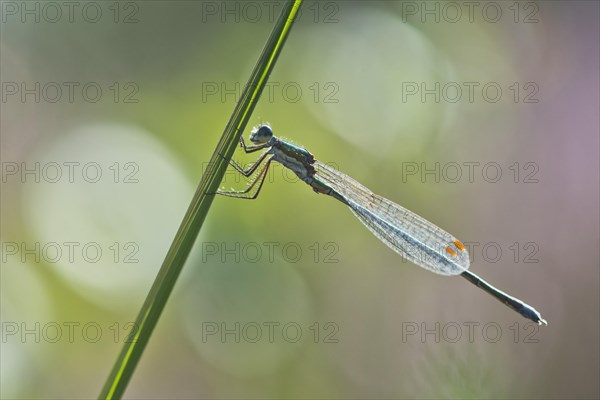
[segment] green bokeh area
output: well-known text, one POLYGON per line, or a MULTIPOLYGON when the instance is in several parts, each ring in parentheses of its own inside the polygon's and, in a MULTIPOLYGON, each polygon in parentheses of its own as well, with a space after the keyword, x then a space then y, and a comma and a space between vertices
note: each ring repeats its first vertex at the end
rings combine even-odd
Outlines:
MULTIPOLYGON (((598 48, 598 2, 478 2, 470 8, 463 2, 305 2, 250 123, 271 123, 275 134, 307 148, 321 161, 334 166, 373 190, 432 221, 467 244, 473 271, 502 289, 536 307, 550 324, 539 328, 460 279, 433 275, 404 260, 373 237, 340 202, 316 193, 275 162, 257 201, 216 197, 197 242, 124 397, 128 398, 599 398, 599 371, 598 48)), ((123 345, 228 119, 283 5, 278 2, 112 1, 64 2, 2 1, 0 37, 2 208, 0 397, 8 399, 95 398, 123 345)), ((247 183, 230 169, 221 187, 242 190, 247 183)), ((245 165, 257 158, 240 151, 233 158, 245 165)))

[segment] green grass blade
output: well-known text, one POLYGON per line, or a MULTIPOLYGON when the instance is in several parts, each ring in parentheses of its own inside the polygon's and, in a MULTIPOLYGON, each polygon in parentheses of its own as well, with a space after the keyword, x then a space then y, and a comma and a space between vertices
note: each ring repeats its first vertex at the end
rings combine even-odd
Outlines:
POLYGON ((280 53, 303 0, 288 0, 272 31, 243 92, 228 122, 197 189, 150 291, 139 313, 131 335, 125 344, 99 396, 100 399, 120 399, 124 392, 165 305, 184 264, 192 248, 207 214, 214 196, 205 193, 216 193, 229 162, 254 109, 280 53))

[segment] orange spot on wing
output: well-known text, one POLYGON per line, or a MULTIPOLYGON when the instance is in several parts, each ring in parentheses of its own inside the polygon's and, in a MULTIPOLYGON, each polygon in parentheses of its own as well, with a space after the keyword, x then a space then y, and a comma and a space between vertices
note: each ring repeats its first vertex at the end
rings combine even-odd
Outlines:
POLYGON ((460 241, 456 240, 453 241, 455 242, 453 242, 459 250, 464 251, 465 251, 465 247, 464 246, 460 241))
POLYGON ((457 256, 457 253, 452 249, 448 246, 446 246, 445 250, 450 254, 453 256, 457 256))

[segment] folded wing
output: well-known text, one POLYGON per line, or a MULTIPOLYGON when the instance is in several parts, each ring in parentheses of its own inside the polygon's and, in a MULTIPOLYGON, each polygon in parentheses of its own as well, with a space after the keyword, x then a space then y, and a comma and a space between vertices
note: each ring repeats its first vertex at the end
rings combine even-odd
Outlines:
POLYGON ((410 261, 433 272, 444 275, 458 275, 467 270, 470 264, 469 255, 462 243, 453 236, 425 219, 393 202, 372 192, 364 186, 346 175, 316 160, 315 163, 316 173, 315 177, 332 188, 347 200, 350 209, 367 228, 390 248, 410 261))

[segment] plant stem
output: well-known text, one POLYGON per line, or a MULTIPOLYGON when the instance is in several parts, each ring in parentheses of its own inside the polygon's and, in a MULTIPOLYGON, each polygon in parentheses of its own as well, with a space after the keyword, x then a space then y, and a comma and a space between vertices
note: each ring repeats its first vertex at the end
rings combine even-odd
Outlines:
POLYGON ((100 399, 117 399, 121 398, 157 323, 177 279, 198 235, 212 202, 215 193, 221 182, 229 162, 254 109, 285 42, 303 0, 288 0, 272 31, 243 92, 230 118, 211 158, 208 167, 201 180, 156 278, 137 317, 134 327, 117 360, 99 396, 100 399))

